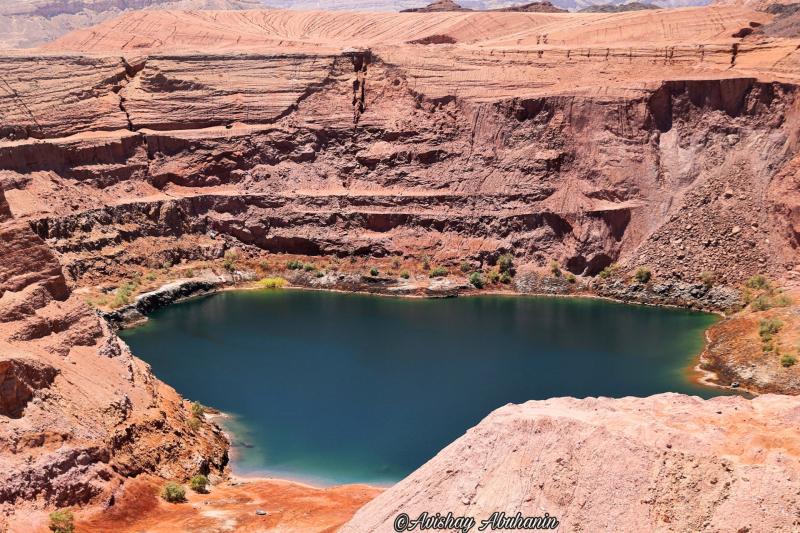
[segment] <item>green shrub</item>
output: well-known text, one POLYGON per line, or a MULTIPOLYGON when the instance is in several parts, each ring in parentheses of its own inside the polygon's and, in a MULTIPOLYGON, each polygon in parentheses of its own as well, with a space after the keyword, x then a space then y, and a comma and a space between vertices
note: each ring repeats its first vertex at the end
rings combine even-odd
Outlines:
POLYGON ((512 282, 512 277, 510 273, 508 272, 503 272, 500 276, 499 281, 504 284, 508 284, 512 282))
POLYGON ((568 273, 565 278, 568 282, 572 284, 576 283, 576 277, 574 274, 570 273, 568 273))
POLYGON ((615 263, 613 263, 606 267, 599 273, 599 277, 603 279, 607 279, 614 276, 618 271, 620 266, 615 263))
POLYGON ((194 416, 198 417, 202 417, 205 413, 205 408, 198 402, 193 402, 191 405, 191 411, 194 416))
POLYGON ((316 271, 315 276, 316 278, 320 278, 324 276, 325 274, 321 271, 316 271))
POLYGON ((289 260, 286 265, 287 270, 299 270, 303 268, 303 263, 297 260, 289 260))
POLYGON ((195 417, 197 416, 193 416, 189 419, 188 424, 191 430, 195 432, 198 431, 202 423, 200 419, 201 418, 195 417))
POLYGON ((513 256, 507 253, 500 256, 497 263, 499 271, 502 273, 509 272, 507 273, 512 273, 514 267, 513 256))
POLYGON ((55 533, 73 533, 75 530, 74 517, 71 511, 67 510, 58 510, 49 514, 49 520, 50 518, 49 529, 55 533))
POLYGON ((792 301, 790 297, 781 291, 780 293, 773 298, 771 303, 775 307, 786 307, 791 305, 792 301))
POLYGON ((462 273, 468 273, 473 270, 473 269, 472 265, 468 262, 463 260, 460 264, 460 269, 462 273))
POLYGON ((379 271, 377 268, 373 267, 370 270, 370 275, 373 277, 375 277, 379 275, 379 271))
POLYGON ((400 277, 403 279, 409 279, 410 277, 410 275, 408 271, 405 270, 400 273, 400 277))
POLYGON ((785 354, 781 357, 780 361, 782 366, 787 368, 792 366, 796 363, 796 359, 793 355, 785 354))
POLYGON ((196 475, 190 479, 190 488, 194 491, 200 493, 206 493, 209 482, 207 477, 203 475, 196 475))
POLYGON ((422 269, 425 270, 429 270, 430 268, 430 259, 427 255, 423 255, 422 258, 422 269))
POLYGON ((307 272, 311 272, 317 270, 317 268, 314 264, 310 263, 304 263, 303 266, 303 270, 307 272))
POLYGON ((759 290, 765 290, 770 288, 770 284, 766 277, 762 275, 755 275, 750 277, 745 284, 748 288, 759 290))
POLYGON ((449 272, 445 267, 441 266, 437 266, 430 272, 429 277, 432 278, 442 277, 446 276, 450 273, 449 272))
POLYGON ((236 264, 239 258, 239 254, 234 251, 230 251, 225 253, 223 261, 223 268, 231 272, 236 269, 236 264))
POLYGON ((562 273, 559 265, 557 261, 551 261, 550 267, 550 271, 553 276, 556 277, 560 277, 562 273))
POLYGON ((701 273, 700 278, 701 281, 706 288, 709 289, 713 286, 715 281, 715 277, 714 273, 706 271, 701 273))
POLYGON ((486 281, 491 284, 493 284, 497 283, 500 279, 500 274, 497 269, 493 269, 486 273, 486 281))
POLYGON ((758 311, 764 311, 769 309, 773 306, 771 300, 768 295, 762 294, 753 300, 750 304, 753 310, 758 311))
POLYGON ((287 280, 281 277, 268 277, 261 279, 258 283, 258 287, 265 289, 279 289, 283 288, 288 284, 287 280))
POLYGON ((484 284, 483 279, 480 273, 475 272, 470 275, 469 279, 469 283, 475 287, 475 288, 479 289, 483 288, 484 284))
POLYGON ((157 277, 155 273, 151 271, 147 273, 145 277, 146 280, 151 282, 156 280, 157 277))
POLYGON ((166 501, 172 503, 177 503, 185 501, 185 490, 183 486, 174 482, 169 482, 164 485, 161 493, 161 497, 166 501))
POLYGON ((115 297, 111 306, 117 308, 131 303, 133 292, 137 289, 138 285, 134 282, 126 282, 115 290, 115 297))
POLYGON ((773 319, 762 319, 759 324, 759 334, 762 339, 768 339, 779 332, 784 324, 780 320, 772 318, 773 319))
POLYGON ((651 280, 652 274, 650 270, 645 267, 641 267, 636 270, 634 277, 639 283, 647 284, 651 280))

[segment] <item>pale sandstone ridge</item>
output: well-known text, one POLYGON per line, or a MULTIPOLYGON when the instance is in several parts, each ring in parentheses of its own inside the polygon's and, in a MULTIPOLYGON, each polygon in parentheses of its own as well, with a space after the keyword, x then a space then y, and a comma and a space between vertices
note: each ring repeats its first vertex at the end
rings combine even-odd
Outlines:
POLYGON ((793 531, 798 527, 800 498, 800 442, 796 428, 800 420, 800 399, 770 395, 748 400, 738 397, 724 397, 708 400, 674 394, 664 394, 642 399, 584 399, 560 398, 501 407, 402 481, 363 507, 343 529, 341 533, 392 532, 394 517, 403 512, 414 518, 424 511, 488 518, 494 511, 535 516, 548 513, 559 518, 561 531, 793 531))
POLYGON ((12 0, 6 0, 0 6, 0 49, 17 48, 29 48, 52 40, 76 29, 91 26, 130 10, 167 8, 176 9, 242 9, 263 7, 260 0, 12 0))

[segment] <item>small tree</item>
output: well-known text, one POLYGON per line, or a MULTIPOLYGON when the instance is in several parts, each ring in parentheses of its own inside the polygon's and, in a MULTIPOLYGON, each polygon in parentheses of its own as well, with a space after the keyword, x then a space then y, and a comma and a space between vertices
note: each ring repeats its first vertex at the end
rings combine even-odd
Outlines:
POLYGON ((67 510, 57 510, 49 515, 50 520, 49 529, 55 533, 73 533, 75 529, 74 522, 74 517, 71 511, 67 510))
POLYGON ((648 268, 644 267, 640 267, 635 271, 634 278, 640 283, 645 284, 649 282, 652 276, 651 272, 648 268))
POLYGON ((210 483, 207 477, 203 475, 196 475, 190 479, 190 488, 194 491, 200 493, 205 493, 207 490, 207 485, 210 483))
POLYGON ((174 482, 169 482, 164 485, 161 493, 161 497, 166 501, 172 503, 177 503, 185 501, 185 490, 183 486, 174 482))
POLYGON ((483 288, 484 284, 482 276, 477 272, 475 272, 470 275, 469 280, 470 284, 474 286, 475 288, 479 289, 483 288))

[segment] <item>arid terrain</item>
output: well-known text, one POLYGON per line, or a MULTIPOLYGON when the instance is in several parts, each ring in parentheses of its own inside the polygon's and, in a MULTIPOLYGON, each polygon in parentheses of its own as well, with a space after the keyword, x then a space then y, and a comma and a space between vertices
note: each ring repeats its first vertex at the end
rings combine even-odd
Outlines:
MULTIPOLYGON (((792 296, 800 279, 800 154, 800 39, 787 24, 770 31, 784 16, 742 5, 614 13, 468 12, 376 13, 264 10, 218 11, 139 10, 72 32, 37 49, 0 51, 0 447, 0 526, 22 531, 43 526, 53 508, 80 508, 79 524, 108 527, 110 515, 138 530, 155 524, 136 506, 145 505, 128 491, 135 475, 143 485, 205 473, 225 479, 229 445, 214 421, 192 415, 191 406, 129 351, 99 313, 134 312, 136 295, 183 278, 233 284, 279 275, 297 285, 416 294, 445 294, 476 290, 466 282, 470 271, 483 276, 490 291, 596 294, 628 301, 696 307, 731 314, 711 331, 701 365, 720 383, 762 392, 797 393, 800 365, 784 363, 797 354, 799 324, 792 296), (513 255, 514 279, 494 280, 501 254, 513 255), (768 338, 758 330, 769 317, 782 320, 768 338), (287 270, 288 259, 316 264, 313 269, 287 270), (448 269, 443 278, 429 278, 430 268, 448 269), (366 275, 374 264, 382 275, 366 275)), ((586 530, 729 530, 766 524, 780 531, 795 528, 799 436, 791 430, 800 410, 793 395, 706 402, 668 394, 654 399, 597 400, 597 404, 558 400, 506 409, 532 421, 494 415, 463 439, 484 443, 500 466, 511 468, 515 456, 535 470, 534 448, 552 442, 530 438, 531 448, 489 447, 488 439, 522 439, 542 423, 557 446, 586 446, 546 497, 554 512, 583 522, 586 530), (625 477, 627 506, 611 517, 610 489, 574 499, 574 487, 608 486, 625 477), (696 464, 719 481, 706 500, 692 496, 706 486, 681 476, 696 464), (558 440, 577 424, 593 437, 584 441, 558 440), (726 452, 745 433, 761 448, 726 452), (658 472, 661 452, 670 484, 639 471, 658 472), (752 490, 763 496, 758 510, 742 503, 752 490), (628 450, 626 461, 603 455, 608 447, 628 450), (576 507, 594 511, 609 522, 590 521, 576 507), (714 422, 718 409, 745 412, 714 422), (605 473, 583 472, 602 462, 605 473), (667 516, 672 502, 682 516, 667 516), (592 430, 607 422, 617 429, 592 430), (675 417, 692 410, 689 422, 675 417)), ((458 443, 361 512, 350 527, 355 532, 384 526, 387 515, 415 489, 446 504, 463 478, 432 471, 442 459, 472 465, 458 443)), ((490 497, 538 498, 513 470, 476 472, 463 467, 464 483, 509 483, 490 497)), ((332 492, 322 495, 314 527, 334 528, 345 520, 332 492)), ((340 487, 350 512, 374 494, 363 488, 340 487)), ((253 510, 244 506, 218 509, 228 520, 253 510)), ((184 507, 182 527, 189 530, 201 517, 184 507)), ((152 500, 142 508, 159 516, 171 507, 152 500)), ((222 480, 211 495, 241 493, 222 480)), ((303 510, 301 496, 285 505, 303 510)))

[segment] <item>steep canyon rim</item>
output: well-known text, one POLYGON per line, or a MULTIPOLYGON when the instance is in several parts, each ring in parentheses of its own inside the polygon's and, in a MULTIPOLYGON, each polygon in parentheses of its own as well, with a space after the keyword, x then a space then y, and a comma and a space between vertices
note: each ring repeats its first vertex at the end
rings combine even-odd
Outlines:
MULTIPOLYGON (((424 257, 455 272, 462 261, 490 270, 501 253, 511 252, 520 270, 511 286, 519 292, 572 290, 545 273, 553 260, 589 291, 635 300, 719 308, 737 304, 734 292, 747 277, 763 273, 789 287, 796 283, 800 42, 796 39, 741 35, 774 17, 742 6, 601 15, 477 13, 376 14, 267 11, 134 13, 67 36, 38 50, 0 53, 3 78, 0 93, 0 319, 1 367, 12 392, 1 397, 0 499, 4 517, 74 505, 109 503, 135 474, 185 479, 198 471, 224 472, 228 445, 212 423, 191 429, 189 406, 132 354, 85 304, 85 293, 111 291, 133 277, 174 265, 220 263, 231 248, 246 258, 295 254, 307 261, 351 263, 357 283, 373 263, 385 274, 394 258, 413 271, 424 257), (643 286, 628 279, 638 266, 651 268, 653 280, 643 286), (599 282, 595 275, 614 261, 622 266, 618 277, 599 282), (445 34, 453 44, 411 44, 445 34), (712 288, 702 282, 703 272, 714 272, 712 288)), ((631 438, 667 421, 691 402, 687 420, 713 420, 720 405, 755 413, 751 422, 731 418, 730 433, 748 424, 754 436, 776 433, 765 413, 790 425, 796 398, 702 402, 674 396, 629 402, 542 402, 554 420, 527 406, 488 420, 497 434, 528 426, 519 413, 544 415, 554 434, 570 424, 588 424, 594 416, 640 429, 603 435, 631 446, 631 454, 647 464, 664 443, 631 438), (654 413, 650 419, 619 413, 637 413, 635 404, 654 413)), ((797 368, 782 369, 776 358, 761 354, 757 333, 758 313, 725 324, 720 360, 744 383, 796 392, 797 368), (732 334, 742 345, 747 361, 725 361, 732 334)), ((769 485, 793 494, 796 434, 770 440, 764 455, 781 459, 767 468, 737 448, 727 468, 782 472, 769 485)), ((632 502, 650 501, 645 527, 666 523, 661 506, 684 490, 637 478, 627 494, 632 502)), ((704 450, 687 441, 669 443, 712 471, 729 449, 720 441, 704 450)), ((753 520, 761 514, 733 497, 734 512, 713 514, 709 520, 753 520)), ((688 460, 675 452, 666 473, 678 480, 688 460)), ((553 507, 569 512, 572 500, 553 493, 553 507)), ((683 511, 688 518, 700 508, 725 508, 718 499, 683 511)), ((580 484, 598 481, 563 465, 580 484)), ((699 530, 704 523, 681 522, 685 529, 699 530)), ((631 466, 609 460, 611 469, 631 466)))

